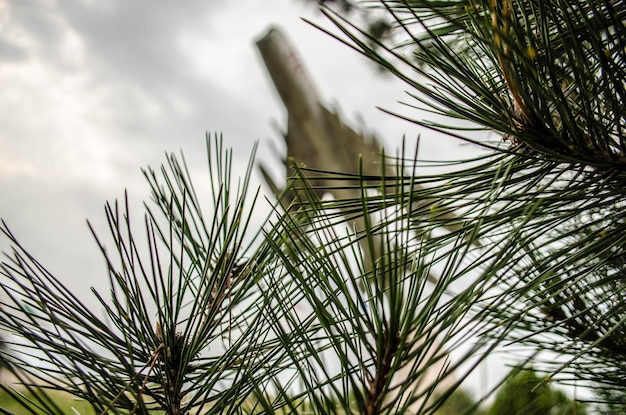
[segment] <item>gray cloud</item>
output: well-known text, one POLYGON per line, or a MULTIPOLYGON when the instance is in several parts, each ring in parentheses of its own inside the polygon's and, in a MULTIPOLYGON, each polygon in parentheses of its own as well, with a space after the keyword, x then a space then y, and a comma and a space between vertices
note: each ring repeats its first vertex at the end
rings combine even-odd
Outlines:
MULTIPOLYGON (((367 127, 400 141, 405 125, 379 113, 373 106, 391 104, 400 97, 403 86, 377 77, 376 70, 338 43, 298 19, 303 14, 322 19, 317 13, 294 0, 281 0, 224 2, 201 0, 180 1, 116 0, 103 1, 71 0, 44 2, 27 0, 2 4, 10 11, 0 30, 7 34, 9 54, 0 55, 0 194, 0 216, 6 219, 28 246, 32 245, 43 261, 63 271, 68 281, 86 281, 80 276, 93 271, 101 261, 83 222, 86 216, 102 227, 102 203, 122 195, 125 187, 134 201, 148 197, 140 168, 147 165, 157 166, 164 161, 163 152, 183 149, 194 173, 205 174, 205 132, 223 132, 226 146, 234 148, 235 165, 244 166, 254 140, 278 139, 270 120, 275 119, 284 128, 286 115, 271 85, 253 42, 272 22, 284 27, 302 56, 326 103, 336 98, 349 119, 361 112, 367 127)), ((269 145, 261 145, 261 157, 279 161, 269 145)))
POLYGON ((24 49, 14 43, 7 40, 8 39, 0 38, 0 60, 7 62, 12 62, 21 61, 26 58, 26 54, 24 49))

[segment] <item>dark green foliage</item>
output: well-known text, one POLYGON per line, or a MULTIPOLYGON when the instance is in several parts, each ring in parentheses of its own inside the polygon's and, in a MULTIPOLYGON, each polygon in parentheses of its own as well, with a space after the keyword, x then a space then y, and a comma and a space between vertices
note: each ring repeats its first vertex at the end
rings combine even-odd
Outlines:
POLYGON ((329 8, 338 12, 345 16, 354 18, 358 16, 366 25, 368 34, 378 41, 390 38, 394 28, 390 19, 386 16, 379 14, 372 13, 370 8, 366 3, 361 1, 341 0, 297 0, 317 5, 323 8, 329 8))
MULTIPOLYGON (((624 389, 626 315, 624 311, 624 261, 625 253, 624 186, 625 73, 626 3, 608 0, 571 2, 464 0, 438 1, 378 1, 395 21, 395 27, 405 34, 405 43, 384 44, 332 12, 327 13, 340 32, 336 36, 407 83, 410 89, 406 107, 430 110, 440 121, 417 119, 410 115, 397 115, 429 129, 446 133, 482 146, 488 154, 481 160, 459 162, 455 173, 423 175, 409 191, 414 199, 438 200, 438 206, 464 212, 462 219, 437 216, 435 222, 443 227, 456 221, 460 230, 436 235, 447 256, 464 257, 456 275, 476 290, 484 289, 480 336, 498 343, 505 339, 517 347, 552 352, 534 365, 566 382, 587 381, 606 397, 624 389), (480 141, 471 134, 472 129, 498 132, 496 141, 480 141), (467 239, 480 241, 482 253, 464 254, 467 239)), ((414 229, 422 229, 429 209, 405 206, 414 214, 414 229)), ((410 166, 411 160, 403 159, 397 163, 410 166)), ((478 293, 475 304, 482 304, 478 293)))
POLYGON ((603 402, 607 402, 604 404, 599 406, 598 413, 605 415, 617 415, 621 414, 626 413, 626 391, 622 390, 621 391, 612 389, 606 390, 600 390, 598 394, 603 402))
POLYGON ((462 389, 457 389, 444 401, 441 407, 437 410, 436 415, 459 415, 463 414, 486 415, 485 411, 477 407, 477 403, 468 392, 462 389))
POLYGON ((521 370, 516 368, 511 373, 512 377, 500 388, 495 397, 495 400, 486 415, 499 415, 503 414, 512 415, 587 415, 586 405, 570 400, 564 392, 554 389, 543 379, 539 378, 533 370, 521 370))

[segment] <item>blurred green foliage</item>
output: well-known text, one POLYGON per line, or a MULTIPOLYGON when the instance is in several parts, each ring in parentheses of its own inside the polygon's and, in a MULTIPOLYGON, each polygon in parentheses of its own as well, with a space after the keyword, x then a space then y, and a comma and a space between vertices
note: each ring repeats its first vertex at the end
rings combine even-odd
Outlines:
POLYGON ((569 398, 563 391, 554 389, 550 384, 540 377, 532 370, 522 370, 514 368, 508 381, 500 388, 495 397, 495 401, 487 411, 487 415, 587 415, 586 406, 569 398))

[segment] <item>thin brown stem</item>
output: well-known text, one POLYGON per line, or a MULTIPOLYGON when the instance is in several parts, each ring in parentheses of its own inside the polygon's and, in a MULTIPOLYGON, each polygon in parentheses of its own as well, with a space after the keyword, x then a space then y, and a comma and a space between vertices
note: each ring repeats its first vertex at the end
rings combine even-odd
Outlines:
POLYGON ((384 401, 385 394, 391 373, 392 362, 398 350, 398 340, 397 336, 389 334, 389 329, 385 328, 383 347, 382 353, 377 363, 376 371, 372 379, 369 383, 369 387, 367 391, 367 397, 365 403, 365 413, 368 415, 375 415, 379 414, 384 401))

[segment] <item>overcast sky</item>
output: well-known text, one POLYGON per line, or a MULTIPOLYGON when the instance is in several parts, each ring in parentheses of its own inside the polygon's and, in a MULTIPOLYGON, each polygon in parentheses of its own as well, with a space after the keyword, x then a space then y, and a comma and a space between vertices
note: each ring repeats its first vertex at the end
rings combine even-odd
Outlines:
POLYGON ((89 286, 106 276, 92 271, 102 263, 84 221, 87 217, 97 225, 104 224, 103 204, 122 196, 126 188, 133 200, 140 201, 149 195, 139 168, 160 165, 166 152, 183 150, 195 170, 204 170, 205 132, 221 132, 243 167, 254 141, 259 141, 261 157, 268 158, 275 147, 283 148, 273 123, 285 127, 285 113, 253 42, 273 23, 282 27, 298 51, 326 104, 339 108, 351 124, 358 124, 359 117, 367 121, 355 127, 376 131, 390 149, 399 145, 403 134, 415 139, 417 128, 377 111, 376 105, 394 109, 403 97, 404 86, 387 76, 381 76, 370 62, 300 19, 305 17, 331 27, 316 9, 302 0, 241 0, 237 1, 189 0, 176 2, 152 0, 0 0, 0 215, 35 256, 62 278, 89 286))

